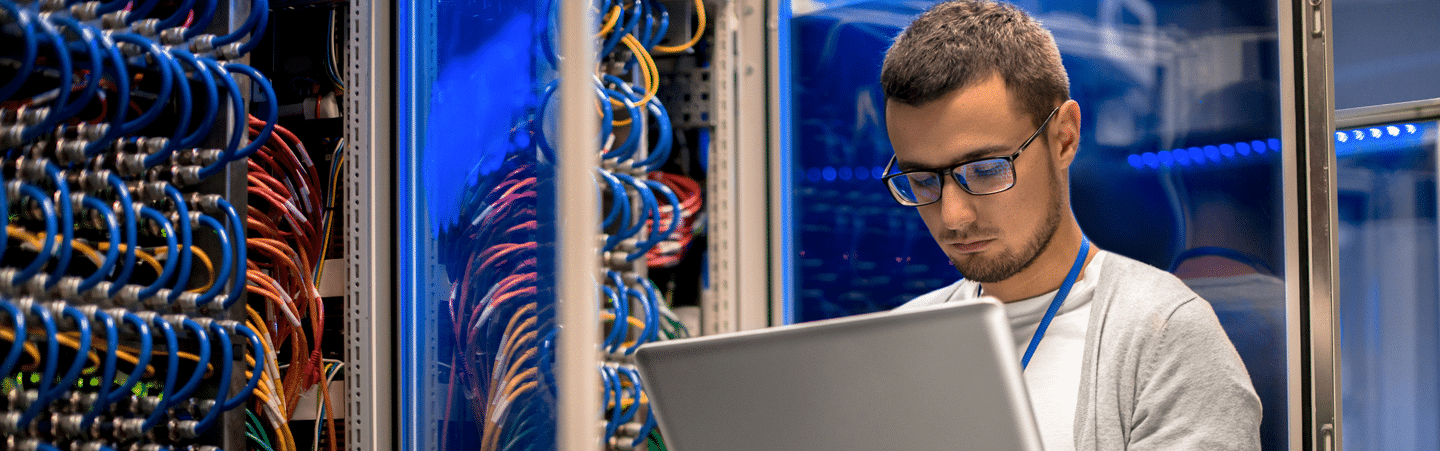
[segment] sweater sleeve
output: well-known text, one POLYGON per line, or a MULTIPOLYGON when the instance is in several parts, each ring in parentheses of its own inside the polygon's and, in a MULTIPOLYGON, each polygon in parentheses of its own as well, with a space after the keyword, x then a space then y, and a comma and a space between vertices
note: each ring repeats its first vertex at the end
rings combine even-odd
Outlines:
POLYGON ((1141 358, 1136 381, 1136 402, 1130 424, 1129 450, 1258 450, 1262 409, 1245 367, 1208 303, 1198 297, 1181 304, 1166 317, 1153 324, 1141 358))

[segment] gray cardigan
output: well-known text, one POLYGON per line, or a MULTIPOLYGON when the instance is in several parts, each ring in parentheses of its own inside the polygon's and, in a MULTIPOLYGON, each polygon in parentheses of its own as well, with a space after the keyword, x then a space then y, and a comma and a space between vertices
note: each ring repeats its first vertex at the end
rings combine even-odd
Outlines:
MULTIPOLYGON (((1076 450, 1258 450, 1262 408, 1243 364, 1209 304, 1169 273, 1112 252, 1104 259, 1094 297, 1086 338, 1075 422, 1076 450)), ((958 283, 916 299, 904 307, 942 302, 951 298, 958 283)))

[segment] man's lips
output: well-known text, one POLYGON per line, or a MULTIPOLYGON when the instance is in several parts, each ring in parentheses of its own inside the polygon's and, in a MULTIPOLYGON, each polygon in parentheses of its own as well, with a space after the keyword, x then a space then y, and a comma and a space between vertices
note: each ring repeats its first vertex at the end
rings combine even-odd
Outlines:
POLYGON ((977 240, 962 242, 953 242, 946 245, 951 249, 961 253, 972 253, 981 251, 989 245, 994 240, 988 239, 977 240))

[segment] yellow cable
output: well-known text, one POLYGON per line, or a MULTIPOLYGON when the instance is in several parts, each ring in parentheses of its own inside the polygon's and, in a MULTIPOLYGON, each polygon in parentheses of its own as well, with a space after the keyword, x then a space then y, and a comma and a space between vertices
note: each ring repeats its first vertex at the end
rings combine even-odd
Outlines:
MULTIPOLYGON (((34 247, 34 251, 39 251, 42 249, 46 235, 42 233, 35 234, 17 226, 10 225, 6 227, 8 234, 17 238, 34 247)), ((104 259, 90 246, 83 241, 76 239, 71 239, 71 248, 79 251, 93 262, 97 268, 102 266, 104 259)), ((58 236, 55 238, 57 251, 63 237, 58 236)))
MULTIPOLYGON (((636 328, 643 329, 645 323, 641 320, 632 316, 627 316, 626 318, 629 325, 636 328)), ((601 314, 602 321, 614 321, 617 317, 612 313, 606 312, 601 314)), ((621 346, 633 346, 635 343, 635 339, 627 342, 623 342, 621 346)), ((627 331, 627 336, 629 335, 627 331)))
MULTIPOLYGON (((137 247, 135 253, 138 259, 151 266, 157 275, 163 273, 163 265, 148 252, 143 248, 137 247)), ((97 243, 96 248, 101 251, 109 251, 109 243, 97 243)), ((120 244, 119 251, 125 253, 128 247, 124 244, 120 244)))
POLYGON ((594 37, 601 37, 610 32, 617 23, 622 9, 620 5, 615 5, 607 14, 607 18, 600 30, 594 37))
MULTIPOLYGON (((40 353, 38 346, 27 341, 23 344, 23 348, 26 354, 30 355, 33 361, 38 362, 41 360, 40 353)), ((0 329, 0 338, 8 340, 13 344, 15 341, 15 334, 13 328, 7 329, 0 329)))
POLYGON ((702 37, 707 25, 703 0, 695 0, 696 12, 698 23, 692 38, 687 42, 678 46, 667 46, 657 45, 653 47, 657 52, 672 53, 681 52, 694 46, 702 37))
POLYGON ((648 104, 649 100, 654 97, 658 88, 658 70, 652 57, 632 34, 628 34, 620 40, 634 53, 640 64, 639 65, 642 77, 645 81, 646 91, 643 97, 636 104, 639 108, 648 104))
MULTIPOLYGON (((330 211, 326 213, 325 224, 326 229, 322 238, 322 246, 316 273, 315 281, 318 283, 323 272, 325 263, 325 256, 328 251, 328 247, 333 226, 334 209, 332 207, 330 211)), ((330 195, 332 198, 337 195, 341 171, 346 157, 342 153, 335 164, 334 173, 330 195)))
MULTIPOLYGON (((208 276, 208 281, 204 286, 186 291, 196 293, 202 293, 211 288, 216 281, 217 276, 212 262, 207 253, 197 246, 191 246, 191 250, 193 255, 197 256, 202 263, 206 268, 208 276)), ((168 253, 168 248, 157 248, 155 254, 158 259, 168 253)))

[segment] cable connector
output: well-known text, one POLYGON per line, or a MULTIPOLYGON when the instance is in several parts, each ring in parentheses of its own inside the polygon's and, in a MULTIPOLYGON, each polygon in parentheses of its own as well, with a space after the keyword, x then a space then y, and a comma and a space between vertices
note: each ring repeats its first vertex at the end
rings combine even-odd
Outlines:
POLYGON ((178 186, 191 186, 200 183, 203 179, 200 175, 201 166, 180 166, 172 168, 172 179, 178 186))
POLYGON ((190 52, 197 55, 205 54, 211 52, 213 49, 213 41, 215 36, 211 34, 205 34, 197 36, 189 41, 190 45, 190 52))
POLYGON ((95 20, 98 16, 98 10, 101 4, 99 1, 88 1, 70 6, 70 15, 79 21, 84 22, 95 20))
POLYGON ((158 27, 160 23, 160 19, 154 18, 146 18, 131 24, 132 31, 142 36, 149 38, 155 37, 159 32, 158 27))
POLYGON ((184 34, 187 29, 182 26, 180 27, 173 27, 160 32, 160 43, 165 46, 182 46, 186 41, 184 34))
MULTIPOLYGON (((130 11, 120 10, 101 16, 101 28, 108 31, 115 30, 120 30, 128 27, 127 19, 130 11)), ((126 43, 117 43, 123 52, 126 47, 134 47, 126 43)), ((127 55, 133 55, 133 53, 126 52, 127 55)))
POLYGON ((81 294, 79 290, 80 285, 83 280, 80 276, 66 275, 61 277, 60 281, 54 286, 54 291, 58 297, 65 299, 78 299, 81 294))
POLYGON ((218 60, 228 60, 237 59, 245 54, 241 50, 243 45, 240 41, 223 46, 215 51, 218 60))

